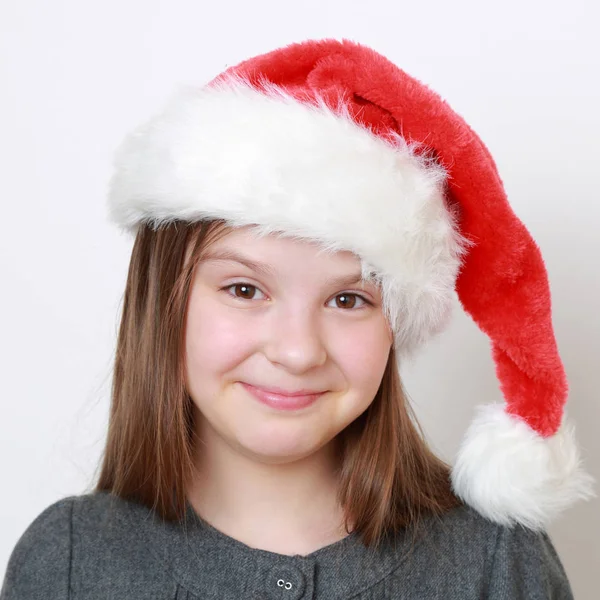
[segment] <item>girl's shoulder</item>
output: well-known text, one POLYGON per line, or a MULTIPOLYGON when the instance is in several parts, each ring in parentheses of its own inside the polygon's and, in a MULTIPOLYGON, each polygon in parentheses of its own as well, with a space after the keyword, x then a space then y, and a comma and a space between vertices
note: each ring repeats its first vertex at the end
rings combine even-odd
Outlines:
POLYGON ((558 555, 548 531, 544 529, 536 530, 517 524, 510 525, 497 523, 483 516, 473 508, 463 504, 449 512, 434 523, 430 530, 441 547, 445 546, 447 550, 451 547, 464 551, 469 549, 473 552, 484 552, 492 558, 496 564, 504 562, 510 558, 514 559, 517 555, 525 560, 534 558, 558 560, 558 555))
MULTIPOLYGON (((123 545, 130 546, 130 517, 133 511, 139 511, 141 517, 144 510, 141 506, 128 502, 106 492, 92 492, 86 494, 67 496, 54 502, 42 510, 30 523, 18 539, 9 557, 0 593, 0 600, 7 600, 31 598, 67 598, 72 581, 78 574, 74 572, 73 556, 75 547, 79 554, 82 550, 92 563, 101 566, 116 549, 121 558, 123 545)), ((93 573, 110 575, 110 571, 98 568, 93 573)))
POLYGON ((70 564, 72 514, 75 497, 65 497, 53 503, 36 516, 19 538, 9 558, 2 587, 0 591, 0 600, 43 597, 66 598, 67 590, 65 586, 68 581, 68 572, 70 564))
POLYGON ((462 505, 440 517, 429 519, 416 545, 403 560, 402 566, 397 573, 404 576, 419 562, 424 576, 423 585, 436 580, 438 586, 446 587, 446 597, 466 597, 465 593, 468 588, 473 592, 473 597, 499 598, 548 599, 571 600, 573 596, 567 575, 549 533, 544 530, 534 530, 518 525, 503 525, 487 519, 470 506, 462 505))

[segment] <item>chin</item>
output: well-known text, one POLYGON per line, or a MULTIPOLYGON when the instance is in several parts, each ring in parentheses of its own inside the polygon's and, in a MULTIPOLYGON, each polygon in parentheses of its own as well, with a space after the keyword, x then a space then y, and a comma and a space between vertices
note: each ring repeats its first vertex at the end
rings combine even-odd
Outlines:
POLYGON ((292 462, 309 456, 320 449, 325 444, 315 435, 315 430, 299 423, 281 422, 275 423, 271 422, 253 427, 249 422, 247 427, 236 436, 236 442, 240 450, 246 455, 256 457, 257 461, 272 463, 292 462))

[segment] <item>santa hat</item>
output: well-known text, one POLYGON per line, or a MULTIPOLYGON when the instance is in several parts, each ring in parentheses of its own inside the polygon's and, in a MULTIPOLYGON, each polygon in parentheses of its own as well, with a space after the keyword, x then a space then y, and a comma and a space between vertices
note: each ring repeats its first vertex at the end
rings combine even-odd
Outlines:
POLYGON ((233 226, 255 225, 258 235, 274 233, 316 241, 329 250, 350 250, 360 257, 364 277, 375 277, 381 285, 384 309, 395 334, 395 348, 400 357, 408 355, 447 325, 455 289, 464 309, 490 338, 498 379, 506 402, 481 406, 465 436, 451 473, 454 492, 490 520, 540 529, 573 501, 593 497, 593 480, 581 467, 574 430, 565 420, 567 382, 552 328, 550 291, 546 271, 538 246, 511 208, 495 164, 487 148, 465 121, 436 93, 369 47, 351 41, 326 39, 289 45, 235 65, 201 88, 181 87, 173 94, 164 110, 128 135, 117 151, 109 196, 109 219, 133 234, 141 221, 156 226, 174 220, 223 219, 233 226))

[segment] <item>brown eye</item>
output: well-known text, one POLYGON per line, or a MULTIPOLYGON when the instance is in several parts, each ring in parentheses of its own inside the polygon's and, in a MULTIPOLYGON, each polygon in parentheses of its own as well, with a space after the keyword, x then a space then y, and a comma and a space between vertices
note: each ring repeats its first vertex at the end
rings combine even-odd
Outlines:
POLYGON ((238 299, 249 300, 253 299, 254 293, 259 289, 255 286, 247 283, 236 283, 221 289, 225 291, 231 296, 238 299), (239 294, 235 291, 232 293, 228 291, 232 289, 241 291, 239 294))
POLYGON ((236 284, 231 287, 235 290, 239 290, 240 294, 239 295, 235 293, 233 294, 237 297, 240 297, 244 299, 251 299, 254 295, 254 291, 256 290, 255 286, 250 285, 246 284, 236 284))
POLYGON ((340 308, 351 309, 356 306, 356 300, 359 299, 365 304, 369 303, 361 296, 357 294, 349 293, 343 293, 336 296, 336 305, 340 308), (337 300, 340 299, 340 301, 337 300))

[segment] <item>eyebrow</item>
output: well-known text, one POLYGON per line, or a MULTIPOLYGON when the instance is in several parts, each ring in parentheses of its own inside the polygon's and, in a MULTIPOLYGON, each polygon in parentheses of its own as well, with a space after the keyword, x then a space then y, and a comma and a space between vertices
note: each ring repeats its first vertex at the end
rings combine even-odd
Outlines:
MULTIPOLYGON (((231 250, 221 250, 207 253, 199 259, 199 263, 211 261, 225 262, 237 262, 262 275, 268 277, 276 277, 277 271, 271 266, 267 264, 250 259, 231 250)), ((363 279, 361 271, 359 273, 340 277, 330 277, 325 280, 327 285, 343 286, 354 285, 360 283, 366 283, 363 279)))

